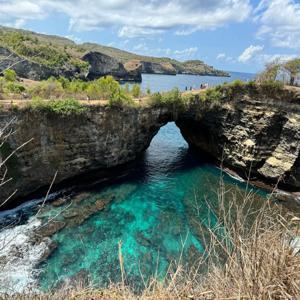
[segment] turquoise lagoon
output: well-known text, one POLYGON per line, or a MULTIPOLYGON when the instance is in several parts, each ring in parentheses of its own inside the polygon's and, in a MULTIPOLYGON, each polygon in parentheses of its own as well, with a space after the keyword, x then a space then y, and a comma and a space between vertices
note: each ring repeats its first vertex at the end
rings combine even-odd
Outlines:
MULTIPOLYGON (((114 184, 89 191, 69 200, 64 206, 56 207, 49 205, 44 209, 42 215, 46 218, 59 214, 57 219, 69 223, 66 227, 52 237, 58 247, 47 260, 41 265, 40 285, 45 289, 54 288, 65 282, 70 282, 78 280, 98 286, 105 286, 111 282, 119 282, 121 278, 119 255, 121 251, 125 269, 127 283, 137 288, 142 287, 144 281, 156 276, 160 278, 164 277, 170 265, 181 264, 187 268, 192 267, 204 251, 202 237, 199 224, 206 226, 213 226, 217 221, 215 216, 209 208, 217 205, 217 191, 222 177, 227 188, 236 189, 238 193, 244 194, 246 185, 224 174, 216 167, 203 161, 199 155, 190 151, 179 130, 174 123, 169 123, 161 129, 155 137, 140 163, 136 166, 131 174, 119 180, 114 184), (78 214, 88 211, 98 200, 114 199, 102 210, 93 214, 78 224, 78 214)), ((257 190, 258 199, 265 196, 264 192, 257 190)))

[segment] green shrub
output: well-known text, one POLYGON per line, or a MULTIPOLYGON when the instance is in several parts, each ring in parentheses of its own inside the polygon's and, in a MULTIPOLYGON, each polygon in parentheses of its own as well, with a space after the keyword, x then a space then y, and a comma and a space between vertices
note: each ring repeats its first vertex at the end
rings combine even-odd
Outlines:
POLYGON ((9 82, 15 82, 17 80, 17 76, 15 71, 11 69, 8 69, 3 72, 4 76, 4 79, 9 82))
POLYGON ((4 91, 5 86, 6 82, 4 78, 5 77, 0 77, 0 93, 3 93, 4 91))
POLYGON ((221 89, 212 88, 205 90, 205 101, 217 102, 221 101, 223 93, 222 95, 222 92, 219 90, 221 89))
POLYGON ((47 101, 42 99, 43 98, 37 97, 35 97, 27 103, 27 107, 33 110, 37 110, 41 111, 43 110, 47 110, 48 105, 49 105, 47 101))
POLYGON ((137 98, 140 97, 141 93, 141 90, 140 85, 136 84, 134 85, 133 85, 131 93, 132 93, 133 97, 137 98))
POLYGON ((67 87, 67 91, 71 93, 78 93, 86 91, 86 90, 88 86, 90 84, 81 80, 73 80, 71 81, 70 81, 67 87))
POLYGON ((58 100, 54 101, 49 101, 49 104, 51 111, 56 112, 54 113, 65 115, 80 114, 86 111, 87 109, 87 107, 81 104, 78 100, 73 99, 69 98, 71 99, 58 100))
POLYGON ((153 93, 150 98, 150 103, 155 106, 160 105, 162 102, 162 97, 161 93, 157 92, 155 93, 153 93))
POLYGON ((99 86, 101 97, 101 98, 106 100, 110 99, 115 95, 119 93, 120 93, 121 88, 119 83, 111 76, 105 76, 96 81, 99 86))
POLYGON ((134 102, 130 95, 125 92, 124 90, 119 87, 119 89, 112 94, 110 95, 109 102, 109 106, 114 107, 133 106, 134 104, 134 102))
POLYGON ((64 96, 65 92, 62 83, 56 79, 51 78, 46 81, 43 81, 32 87, 29 91, 30 95, 33 97, 40 97, 46 99, 57 98, 61 98, 64 96))
POLYGON ((172 91, 161 93, 155 93, 151 95, 150 100, 150 104, 154 106, 163 106, 168 107, 174 109, 181 109, 185 104, 186 96, 184 99, 181 95, 181 93, 178 88, 175 88, 171 90, 172 91))
POLYGON ((28 107, 33 110, 56 113, 58 114, 65 115, 73 115, 71 114, 77 115, 82 113, 86 111, 87 107, 83 105, 77 100, 73 99, 53 100, 48 101, 46 100, 42 100, 42 99, 38 97, 33 99, 29 102, 28 107))
POLYGON ((262 91, 266 93, 266 94, 271 96, 277 93, 282 91, 284 87, 284 85, 281 81, 265 80, 267 81, 263 81, 260 85, 260 89, 261 87, 262 91))
POLYGON ((103 95, 101 90, 99 84, 95 83, 89 83, 86 89, 86 92, 89 98, 89 99, 94 100, 100 99, 102 96, 103 95))
POLYGON ((24 86, 20 84, 13 82, 8 82, 5 87, 5 88, 8 92, 13 93, 20 94, 26 90, 24 86))
POLYGON ((241 88, 245 86, 245 82, 244 82, 240 80, 236 80, 232 82, 228 85, 234 88, 241 88))

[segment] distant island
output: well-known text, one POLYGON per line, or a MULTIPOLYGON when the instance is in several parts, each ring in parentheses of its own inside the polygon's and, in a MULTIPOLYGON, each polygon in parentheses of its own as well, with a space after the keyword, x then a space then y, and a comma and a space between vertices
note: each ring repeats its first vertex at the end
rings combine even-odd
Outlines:
POLYGON ((46 35, 25 30, 0 26, 0 69, 4 69, 10 65, 15 70, 18 76, 34 80, 43 80, 52 76, 56 77, 63 76, 68 78, 93 79, 108 75, 114 76, 116 80, 139 82, 142 80, 142 74, 162 74, 171 75, 182 74, 230 77, 229 73, 216 69, 200 60, 190 60, 182 62, 177 60, 165 57, 160 58, 147 56, 142 56, 115 48, 92 43, 77 44, 71 40, 60 36, 46 35))

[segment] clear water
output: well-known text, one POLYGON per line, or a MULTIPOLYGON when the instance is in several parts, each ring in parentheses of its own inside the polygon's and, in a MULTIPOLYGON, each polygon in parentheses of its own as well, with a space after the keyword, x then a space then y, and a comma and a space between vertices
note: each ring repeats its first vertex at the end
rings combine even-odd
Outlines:
MULTIPOLYGON (((64 205, 56 207, 48 203, 39 215, 44 221, 56 215, 56 220, 65 222, 68 226, 52 236, 57 245, 51 256, 39 266, 41 272, 38 279, 40 287, 46 290, 56 287, 65 282, 76 280, 92 282, 96 286, 105 286, 112 281, 118 282, 122 279, 119 261, 119 246, 121 242, 121 251, 124 262, 127 283, 140 288, 144 281, 153 276, 163 277, 171 263, 180 263, 187 267, 192 266, 204 250, 202 236, 199 225, 212 226, 217 221, 208 206, 217 206, 217 191, 219 186, 221 173, 219 169, 206 162, 205 158, 190 151, 179 130, 174 123, 169 123, 161 129, 140 161, 128 175, 106 186, 98 186, 72 198, 64 205), (114 198, 102 211, 93 210, 96 203, 114 198)), ((177 85, 181 88, 187 85, 197 85, 202 82, 210 82, 211 85, 227 78, 221 78, 179 75, 174 76, 144 75, 143 87, 150 85, 151 91, 169 89, 177 85)), ((237 189, 241 195, 245 192, 246 185, 223 173, 225 185, 229 188, 237 189)), ((32 204, 21 207, 21 211, 33 213, 32 204)), ((262 199, 266 196, 262 190, 256 190, 258 199, 262 199)), ((242 79, 252 79, 246 73, 242 79)), ((16 215, 16 209, 11 214, 16 215)), ((8 213, 1 215, 7 217, 8 213)))
MULTIPOLYGON (((118 246, 122 241, 122 254, 128 283, 138 288, 143 284, 141 273, 145 281, 153 276, 163 277, 171 263, 181 263, 186 266, 192 266, 203 251, 199 222, 208 226, 216 222, 215 217, 208 208, 207 204, 214 206, 217 200, 216 192, 219 186, 220 178, 220 170, 213 166, 202 161, 198 155, 190 152, 178 129, 174 123, 170 123, 163 127, 153 140, 142 161, 136 168, 135 175, 124 179, 116 184, 91 192, 80 203, 74 203, 70 206, 69 211, 84 211, 87 206, 99 199, 106 199, 114 196, 115 200, 102 211, 96 213, 78 226, 70 225, 52 238, 57 242, 58 248, 41 267, 43 271, 40 278, 40 282, 43 288, 55 287, 68 278, 80 278, 93 283, 97 286, 105 286, 111 281, 117 282, 121 280, 118 246)), ((224 176, 225 184, 242 190, 246 187, 228 176, 224 176)), ((44 215, 54 215, 63 208, 52 208, 45 211, 44 215)), ((263 192, 259 193, 263 197, 263 192)))

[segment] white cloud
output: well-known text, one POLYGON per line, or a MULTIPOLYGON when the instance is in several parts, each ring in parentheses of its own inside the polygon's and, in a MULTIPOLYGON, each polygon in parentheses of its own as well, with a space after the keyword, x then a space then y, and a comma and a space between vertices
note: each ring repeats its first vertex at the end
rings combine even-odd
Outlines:
POLYGON ((191 48, 187 48, 182 50, 176 50, 174 51, 174 55, 180 58, 183 57, 191 57, 195 55, 198 51, 198 48, 196 47, 189 47, 191 48))
POLYGON ((216 58, 218 59, 216 60, 221 60, 226 58, 226 54, 225 53, 221 53, 219 54, 218 54, 216 58))
POLYGON ((257 59, 259 62, 264 64, 267 63, 277 60, 284 62, 293 59, 297 57, 297 55, 291 54, 262 54, 258 56, 257 59))
POLYGON ((250 60, 263 50, 264 47, 259 45, 255 46, 254 45, 250 45, 249 47, 244 50, 242 54, 238 57, 238 61, 244 63, 248 62, 250 60))
POLYGON ((18 28, 23 26, 28 20, 39 19, 43 19, 46 15, 46 14, 42 7, 38 4, 31 0, 27 1, 6 1, 0 0, 0 24, 8 26, 16 27, 18 28))
POLYGON ((42 18, 52 13, 65 13, 69 18, 70 29, 77 31, 84 31, 104 28, 109 26, 116 27, 119 31, 119 36, 131 38, 162 33, 169 29, 174 29, 177 34, 189 34, 198 30, 214 29, 230 22, 242 22, 249 16, 252 8, 249 0, 167 0, 54 0, 10 0, 6 1, 0 0, 0 23, 13 23, 19 19, 26 21, 31 19, 42 18))
MULTIPOLYGON (((293 54, 278 54, 280 53, 274 54, 268 54, 263 52, 264 47, 259 45, 255 46, 254 45, 250 45, 249 47, 245 49, 241 55, 239 56, 237 60, 242 63, 253 62, 257 63, 256 64, 261 66, 267 63, 277 60, 283 62, 284 62, 297 57, 297 55, 293 54)), ((229 57, 226 56, 225 60, 228 61, 229 57)), ((232 62, 234 59, 230 58, 232 62)))
POLYGON ((262 0, 258 6, 255 11, 256 15, 255 20, 260 23, 260 27, 257 33, 257 37, 262 39, 266 39, 270 40, 273 46, 278 47, 294 49, 300 49, 300 2, 293 0, 262 0))

